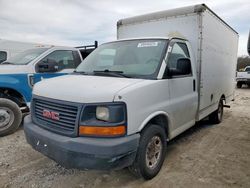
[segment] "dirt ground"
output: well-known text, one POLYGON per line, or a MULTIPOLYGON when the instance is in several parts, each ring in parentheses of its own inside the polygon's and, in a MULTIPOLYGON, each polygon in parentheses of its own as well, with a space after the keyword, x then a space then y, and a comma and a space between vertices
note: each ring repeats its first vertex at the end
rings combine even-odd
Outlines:
POLYGON ((91 171, 69 170, 65 169, 46 157, 35 151, 26 143, 22 128, 14 134, 9 136, 0 138, 0 187, 66 187, 64 188, 73 187, 103 187, 152 187, 156 188, 169 187, 250 187, 250 89, 246 88, 236 90, 236 99, 229 109, 225 109, 223 124, 215 125, 211 125, 205 121, 196 125, 192 128, 176 138, 168 144, 168 152, 163 166, 160 173, 153 180, 147 181, 133 177, 127 169, 116 171, 91 171))

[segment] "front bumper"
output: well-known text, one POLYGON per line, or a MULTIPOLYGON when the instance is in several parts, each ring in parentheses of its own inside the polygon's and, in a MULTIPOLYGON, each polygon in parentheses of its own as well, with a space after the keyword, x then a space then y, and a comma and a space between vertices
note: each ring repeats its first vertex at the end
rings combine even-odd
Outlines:
POLYGON ((236 81, 239 82, 243 82, 250 83, 250 78, 237 78, 236 81))
POLYGON ((36 150, 47 156, 66 168, 89 169, 99 169, 103 170, 116 169, 121 169, 125 167, 130 166, 133 162, 135 158, 139 142, 140 135, 136 134, 129 136, 117 138, 100 138, 78 137, 74 138, 60 135, 46 130, 38 126, 32 122, 30 116, 26 116, 24 123, 24 130, 27 142, 36 150))

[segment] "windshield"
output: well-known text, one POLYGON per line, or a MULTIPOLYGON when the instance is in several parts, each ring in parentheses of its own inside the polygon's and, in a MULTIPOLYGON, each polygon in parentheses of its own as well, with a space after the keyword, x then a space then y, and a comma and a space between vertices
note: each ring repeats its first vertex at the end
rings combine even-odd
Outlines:
POLYGON ((246 72, 250 72, 250 67, 246 67, 245 70, 246 72))
POLYGON ((29 63, 40 55, 47 50, 49 49, 47 48, 33 48, 35 49, 30 49, 22 52, 12 57, 11 57, 6 61, 1 64, 10 64, 21 65, 25 65, 29 63))
POLYGON ((120 41, 109 43, 104 44, 99 47, 93 52, 80 64, 76 70, 78 72, 93 74, 102 72, 107 73, 117 73, 125 75, 128 77, 147 78, 152 79, 156 78, 162 61, 166 46, 168 41, 160 39, 144 39, 142 40, 138 40, 120 41))

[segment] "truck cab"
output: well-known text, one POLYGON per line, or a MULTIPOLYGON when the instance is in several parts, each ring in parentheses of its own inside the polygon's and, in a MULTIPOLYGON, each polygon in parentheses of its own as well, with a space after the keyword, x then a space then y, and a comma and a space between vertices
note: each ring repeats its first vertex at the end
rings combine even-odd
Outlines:
POLYGON ((29 49, 20 53, 15 56, 11 57, 6 61, 0 64, 0 135, 4 135, 9 134, 16 130, 22 121, 22 117, 25 113, 29 112, 29 108, 31 99, 31 95, 34 84, 42 80, 71 73, 73 72, 75 68, 79 65, 82 60, 79 49, 68 47, 57 47, 53 46, 51 47, 40 47, 29 49))
MULTIPOLYGON (((143 38, 116 41, 101 45, 79 65, 74 74, 46 80, 35 85, 31 107, 31 116, 26 117, 24 127, 27 140, 35 149, 55 160, 64 166, 77 168, 98 169, 122 168, 130 165, 135 161, 139 160, 137 153, 139 147, 140 139, 145 139, 144 149, 150 150, 146 168, 153 169, 163 162, 166 146, 166 140, 170 140, 191 126, 195 124, 198 105, 197 79, 195 62, 190 44, 186 39, 176 38, 143 38)), ((144 176, 151 179, 155 174, 144 176)))

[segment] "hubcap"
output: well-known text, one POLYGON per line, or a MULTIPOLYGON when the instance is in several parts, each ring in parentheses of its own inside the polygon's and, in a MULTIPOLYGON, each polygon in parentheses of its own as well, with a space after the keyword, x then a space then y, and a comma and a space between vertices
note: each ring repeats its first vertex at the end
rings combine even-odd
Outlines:
POLYGON ((0 110, 0 128, 2 128, 8 126, 12 124, 14 119, 14 115, 13 113, 9 108, 1 107, 0 110))
POLYGON ((146 164, 148 168, 153 169, 157 166, 160 160, 162 153, 162 142, 160 137, 158 136, 154 136, 149 142, 146 149, 146 164))

